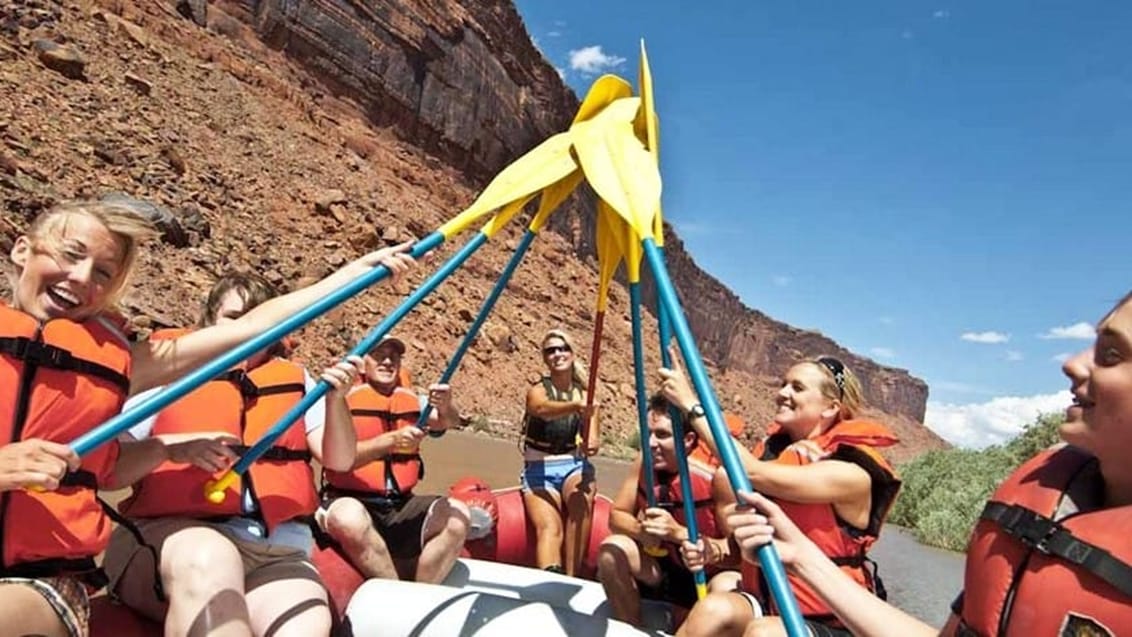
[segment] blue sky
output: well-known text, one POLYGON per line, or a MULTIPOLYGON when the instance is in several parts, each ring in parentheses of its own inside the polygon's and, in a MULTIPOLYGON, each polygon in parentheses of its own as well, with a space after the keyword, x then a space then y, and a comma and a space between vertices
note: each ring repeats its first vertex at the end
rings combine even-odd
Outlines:
POLYGON ((729 2, 520 0, 516 3, 537 46, 580 96, 599 74, 613 72, 635 83, 640 37, 648 46, 660 120, 665 212, 700 265, 735 291, 748 304, 785 323, 822 332, 850 349, 923 378, 931 385, 927 424, 958 445, 981 446, 1008 437, 1039 410, 1059 410, 1068 400, 1058 358, 1088 346, 1093 323, 1132 286, 1132 6, 1119 2, 729 2))

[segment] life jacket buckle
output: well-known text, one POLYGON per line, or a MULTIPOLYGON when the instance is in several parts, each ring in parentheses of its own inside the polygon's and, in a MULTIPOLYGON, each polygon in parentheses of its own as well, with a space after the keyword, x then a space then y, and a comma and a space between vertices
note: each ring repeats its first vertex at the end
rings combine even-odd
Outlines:
POLYGON ((14 356, 27 362, 58 369, 67 369, 73 360, 71 351, 48 344, 21 337, 16 340, 14 351, 14 356))
POLYGON ((1061 524, 1026 508, 1014 505, 1002 519, 1002 526, 1008 533, 1027 545, 1044 554, 1050 554, 1049 541, 1063 529, 1061 524))

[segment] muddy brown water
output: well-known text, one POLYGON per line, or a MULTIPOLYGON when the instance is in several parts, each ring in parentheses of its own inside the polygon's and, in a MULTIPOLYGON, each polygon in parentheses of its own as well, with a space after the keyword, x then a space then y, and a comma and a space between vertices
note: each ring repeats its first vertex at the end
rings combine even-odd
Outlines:
MULTIPOLYGON (((905 529, 888 526, 870 554, 879 563, 881 575, 889 592, 889 600, 906 611, 934 625, 941 626, 947 618, 949 605, 962 586, 963 555, 919 545, 905 529)), ((477 476, 493 488, 517 487, 522 463, 520 452, 515 442, 492 437, 479 433, 455 431, 439 439, 425 439, 421 451, 426 467, 424 479, 415 491, 419 493, 444 493, 451 484, 462 477, 472 475, 477 476)), ((629 462, 598 457, 594 459, 599 492, 611 497, 628 474, 629 462)), ((107 494, 109 501, 116 504, 127 492, 119 491, 107 494)))

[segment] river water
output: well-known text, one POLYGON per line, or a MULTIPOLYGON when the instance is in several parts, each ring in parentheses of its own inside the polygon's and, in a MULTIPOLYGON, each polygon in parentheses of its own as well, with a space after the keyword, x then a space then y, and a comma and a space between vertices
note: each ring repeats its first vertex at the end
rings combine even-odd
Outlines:
MULTIPOLYGON (((942 626, 948 616, 950 604, 962 586, 963 555, 918 544, 907 530, 889 525, 870 554, 877 562, 891 602, 908 612, 933 625, 942 626)), ((469 432, 452 432, 440 439, 427 439, 421 448, 426 467, 425 481, 415 490, 420 493, 440 493, 462 476, 477 475, 493 488, 516 486, 522 463, 516 443, 469 432)), ((599 492, 611 496, 627 475, 629 463, 598 457, 595 461, 599 492)))

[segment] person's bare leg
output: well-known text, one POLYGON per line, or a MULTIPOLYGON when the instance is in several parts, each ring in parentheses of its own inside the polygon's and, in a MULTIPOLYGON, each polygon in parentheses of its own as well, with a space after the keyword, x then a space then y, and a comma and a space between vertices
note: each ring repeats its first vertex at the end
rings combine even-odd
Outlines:
POLYGON ((676 637, 742 637, 747 626, 756 617, 749 601, 744 597, 736 593, 712 593, 703 599, 696 602, 685 621, 676 632, 676 637))
POLYGON ((0 617, 4 617, 0 635, 8 636, 41 635, 45 637, 69 637, 68 632, 48 601, 41 594, 31 587, 23 584, 0 584, 0 617))
POLYGON ((217 531, 203 527, 192 527, 170 534, 161 547, 160 575, 168 601, 168 611, 165 617, 165 637, 248 637, 252 634, 244 594, 244 572, 242 560, 234 544, 217 531))
POLYGON ((773 616, 769 617, 761 617, 751 620, 742 634, 742 637, 787 637, 785 626, 780 617, 773 616))
POLYGON ((320 520, 325 531, 337 541, 348 558, 366 577, 399 580, 393 561, 386 544, 375 528, 370 514, 358 499, 344 497, 336 499, 329 505, 325 517, 320 520))
POLYGON ((588 552, 592 519, 593 501, 595 491, 593 477, 585 477, 582 471, 577 471, 566 479, 563 486, 563 497, 565 509, 565 522, 564 567, 567 575, 573 576, 581 572, 583 564, 588 552))
POLYGON ((653 586, 659 582, 660 574, 658 566, 653 558, 643 553, 636 541, 625 535, 616 534, 608 537, 603 541, 599 549, 597 561, 597 573, 611 606, 613 619, 636 625, 641 625, 641 601, 638 580, 653 586))
POLYGON ((536 532, 536 558, 537 566, 544 569, 551 566, 563 567, 562 555, 563 531, 560 496, 557 492, 544 489, 523 492, 523 497, 527 515, 536 532))
POLYGON ((426 518, 423 533, 423 544, 416 568, 416 581, 427 583, 440 583, 450 572, 457 559, 466 539, 469 522, 469 513, 466 504, 453 499, 441 498, 434 503, 426 518))
POLYGON ((316 574, 312 572, 312 579, 297 578, 268 582, 257 587, 247 593, 247 601, 254 631, 258 637, 301 637, 322 636, 330 634, 332 621, 325 588, 315 578, 316 574))

